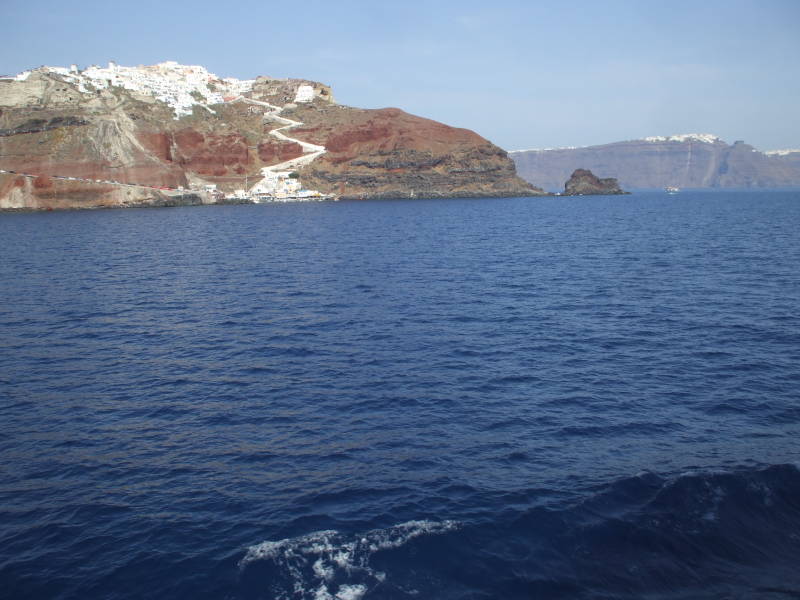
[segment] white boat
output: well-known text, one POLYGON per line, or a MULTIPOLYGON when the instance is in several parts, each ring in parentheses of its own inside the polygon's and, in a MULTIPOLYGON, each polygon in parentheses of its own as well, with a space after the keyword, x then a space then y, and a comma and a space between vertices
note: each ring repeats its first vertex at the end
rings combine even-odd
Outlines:
POLYGON ((671 186, 667 186, 666 188, 665 186, 665 191, 669 194, 677 194, 680 190, 680 188, 671 186))

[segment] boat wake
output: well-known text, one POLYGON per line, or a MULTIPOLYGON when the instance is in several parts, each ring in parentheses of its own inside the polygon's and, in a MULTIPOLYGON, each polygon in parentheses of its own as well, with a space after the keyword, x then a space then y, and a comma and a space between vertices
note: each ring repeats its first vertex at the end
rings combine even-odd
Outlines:
POLYGON ((694 471, 672 476, 643 473, 600 485, 580 501, 516 508, 498 498, 492 512, 477 519, 438 522, 413 521, 389 528, 349 535, 334 531, 321 531, 290 539, 264 542, 249 548, 240 563, 243 598, 338 600, 435 598, 449 600, 472 597, 524 600, 530 598, 624 598, 672 600, 767 597, 787 600, 800 597, 800 580, 795 569, 800 552, 800 471, 794 464, 783 465, 728 471, 694 471))
POLYGON ((456 521, 425 521, 408 521, 389 528, 369 531, 361 535, 345 535, 334 530, 321 531, 298 537, 274 541, 266 541, 250 547, 239 563, 242 578, 266 591, 277 600, 358 600, 385 580, 386 574, 371 566, 370 561, 375 553, 401 547, 416 537, 440 534, 458 528, 456 521))

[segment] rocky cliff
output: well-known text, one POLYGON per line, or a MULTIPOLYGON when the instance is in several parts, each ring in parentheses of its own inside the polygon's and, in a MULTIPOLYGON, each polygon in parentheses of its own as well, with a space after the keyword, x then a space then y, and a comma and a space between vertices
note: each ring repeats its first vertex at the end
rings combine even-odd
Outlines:
POLYGON ((0 82, 0 208, 55 208, 163 204, 165 195, 178 193, 156 188, 197 189, 212 183, 225 193, 251 186, 263 176, 262 168, 295 160, 304 186, 347 197, 396 197, 533 195, 541 192, 516 176, 514 166, 504 151, 474 133, 404 113, 397 109, 365 110, 336 105, 329 87, 307 80, 262 78, 246 81, 218 78, 201 68, 165 63, 151 67, 70 69, 42 68, 0 82), (312 155, 312 144, 325 146, 325 152, 312 155))
POLYGON ((668 137, 656 137, 589 147, 518 151, 510 152, 520 176, 549 190, 557 190, 576 168, 584 168, 616 177, 625 189, 648 189, 672 186, 686 188, 766 188, 800 186, 800 152, 763 153, 740 141, 731 145, 710 134, 687 134, 668 137))
POLYGON ((326 147, 326 153, 303 170, 302 176, 307 186, 336 193, 344 197, 446 197, 535 195, 542 191, 531 187, 516 176, 513 163, 502 149, 489 143, 472 131, 450 127, 434 121, 414 116, 395 108, 365 110, 339 106, 318 107, 307 105, 299 106, 286 116, 303 122, 304 126, 293 130, 292 135, 326 147))
POLYGON ((567 196, 600 195, 618 195, 627 193, 620 188, 617 179, 613 178, 599 178, 589 170, 583 169, 576 169, 565 184, 563 195, 567 196))

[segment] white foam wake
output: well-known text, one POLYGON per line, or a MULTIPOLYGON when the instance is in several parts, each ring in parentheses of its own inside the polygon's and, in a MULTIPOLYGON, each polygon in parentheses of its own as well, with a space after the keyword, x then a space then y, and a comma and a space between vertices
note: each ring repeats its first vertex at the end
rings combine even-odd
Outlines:
POLYGON ((278 600, 298 600, 302 599, 325 600, 359 600, 374 586, 385 580, 386 574, 370 568, 369 561, 372 555, 378 551, 396 548, 419 536, 439 534, 456 529, 459 525, 454 521, 436 521, 421 520, 407 522, 385 529, 372 530, 362 535, 346 536, 334 530, 319 531, 304 536, 276 541, 267 541, 249 547, 239 563, 240 570, 258 561, 267 561, 270 567, 277 570, 277 578, 271 578, 271 591, 278 600))

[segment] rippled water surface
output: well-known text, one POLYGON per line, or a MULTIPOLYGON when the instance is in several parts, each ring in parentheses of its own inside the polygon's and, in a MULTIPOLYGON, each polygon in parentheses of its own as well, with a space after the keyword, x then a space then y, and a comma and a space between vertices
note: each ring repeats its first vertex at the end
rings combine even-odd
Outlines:
POLYGON ((0 596, 12 598, 420 599, 627 598, 798 598, 800 589, 800 193, 717 193, 615 197, 382 202, 214 207, 0 215, 0 596))

